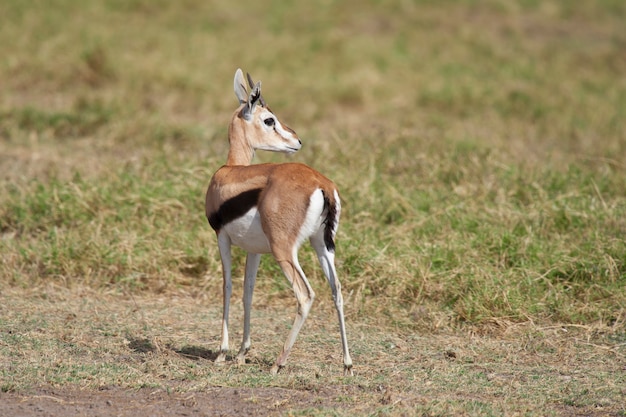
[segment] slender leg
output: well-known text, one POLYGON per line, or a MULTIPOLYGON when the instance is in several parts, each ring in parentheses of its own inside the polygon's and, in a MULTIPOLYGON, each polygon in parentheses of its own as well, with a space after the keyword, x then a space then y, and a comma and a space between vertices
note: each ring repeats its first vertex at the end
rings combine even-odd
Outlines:
POLYGON ((244 331, 242 344, 236 359, 239 364, 245 364, 245 356, 251 346, 250 335, 250 328, 251 306, 252 299, 256 278, 261 256, 260 254, 248 253, 246 263, 244 282, 243 304, 244 308, 244 331))
POLYGON ((215 361, 217 363, 221 363, 225 361, 227 352, 229 347, 228 329, 229 307, 232 290, 231 267, 231 242, 229 237, 224 233, 220 233, 218 236, 218 245, 222 264, 223 274, 223 310, 222 331, 220 349, 219 354, 215 361))
POLYGON ((343 299, 341 291, 341 285, 337 275, 334 263, 334 253, 328 250, 324 242, 322 234, 318 234, 311 237, 310 241, 316 252, 322 268, 331 288, 333 298, 338 316, 341 337, 343 350, 344 370, 344 375, 349 376, 353 376, 352 365, 352 360, 349 351, 345 326, 345 321, 343 309, 343 299))
MULTIPOLYGON (((288 356, 305 321, 312 305, 315 295, 298 262, 295 253, 291 260, 283 261, 278 261, 285 275, 292 285, 298 304, 297 313, 292 327, 281 352, 271 370, 271 374, 276 374, 285 364, 288 356)), ((276 260, 281 259, 279 256, 276 260)))

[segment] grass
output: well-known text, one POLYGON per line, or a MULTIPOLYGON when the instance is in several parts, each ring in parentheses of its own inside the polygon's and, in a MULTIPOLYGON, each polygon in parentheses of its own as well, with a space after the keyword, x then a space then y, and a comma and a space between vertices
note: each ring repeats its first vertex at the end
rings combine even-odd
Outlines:
MULTIPOLYGON (((315 167, 340 185, 344 210, 338 240, 338 267, 347 300, 348 320, 354 327, 373 326, 384 334, 429 334, 453 341, 457 331, 493 332, 506 340, 507 329, 537 328, 539 344, 549 344, 553 334, 540 329, 594 329, 621 362, 626 314, 626 139, 626 94, 623 23, 626 7, 619 1, 584 2, 508 0, 380 3, 324 2, 301 4, 268 1, 249 4, 147 1, 83 2, 60 0, 35 7, 15 0, 0 4, 0 86, 0 290, 14 295, 52 286, 70 291, 160 297, 182 293, 220 304, 220 267, 215 239, 204 217, 203 198, 210 176, 226 160, 226 126, 236 103, 230 82, 237 66, 263 80, 264 94, 276 113, 303 137, 304 148, 292 158, 315 167)), ((91 344, 60 360, 58 376, 42 376, 52 384, 116 384, 125 371, 103 359, 95 370, 71 363, 77 356, 104 355, 91 344)), ((506 392, 494 390, 495 394, 473 400, 451 396, 416 408, 421 414, 450 414, 461 408, 468 414, 503 414, 519 410, 509 402, 493 400, 506 392)), ((58 329, 49 340, 26 323, 16 325, 16 333, 1 333, 5 353, 22 343, 29 347, 17 367, 26 366, 34 351, 62 351, 58 329)), ((271 259, 263 259, 255 304, 269 307, 293 300, 290 290, 271 259)), ((457 359, 454 370, 439 368, 440 387, 457 381, 489 387, 520 376, 484 378, 473 369, 467 377, 457 359)), ((302 249, 300 259, 318 294, 317 308, 324 309, 330 296, 312 253, 302 249)), ((598 396, 583 393, 585 386, 575 384, 568 400, 549 393, 549 386, 536 387, 541 402, 590 406, 598 396)), ((27 387, 43 375, 24 370, 22 379, 10 372, 4 389, 27 387)), ((550 369, 519 370, 525 384, 535 371, 558 386, 569 385, 550 369)), ((233 380, 245 385, 274 384, 267 378, 243 371, 233 380)), ((371 357, 375 337, 362 332, 361 357, 371 357)), ((193 380, 196 371, 185 361, 174 378, 193 380)), ((554 349, 584 349, 561 334, 554 349)), ((424 374, 408 367, 398 372, 424 382, 424 374)), ((144 371, 145 385, 158 384, 157 371, 144 371)), ((157 347, 149 334, 135 341, 146 349, 157 347)), ((258 153, 257 161, 284 161, 284 156, 258 153)), ((374 371, 356 384, 375 386, 374 371)), ((110 323, 107 333, 121 335, 124 330, 110 323)), ((238 276, 242 276, 243 254, 237 251, 238 276)), ((591 378, 610 380, 609 372, 599 371, 591 378)), ((271 361, 275 350, 269 348, 260 361, 271 361)), ((218 324, 211 317, 212 335, 217 335, 218 324)), ((193 347, 216 341, 189 341, 193 347)), ((617 391, 608 391, 607 401, 618 397, 617 391)), ((207 317, 200 316, 198 325, 207 326, 207 317)), ((509 354, 496 367, 511 362, 509 354)), ((334 372, 318 370, 325 378, 334 372)))
MULTIPOLYGON (((608 412, 623 412, 624 372, 614 372, 624 365, 624 332, 611 332, 604 328, 584 326, 536 326, 527 323, 508 327, 497 336, 465 330, 452 332, 448 329, 427 334, 394 330, 353 320, 349 326, 353 354, 358 364, 355 378, 341 377, 341 353, 331 303, 323 303, 313 313, 287 367, 276 377, 271 377, 268 370, 282 341, 276 336, 285 332, 289 322, 282 307, 270 306, 256 310, 253 319, 253 348, 246 366, 215 365, 208 361, 217 355, 218 334, 205 332, 206 323, 219 323, 219 305, 211 305, 213 296, 202 294, 193 297, 183 292, 158 297, 97 292, 87 288, 76 290, 48 287, 32 291, 12 290, 2 296, 2 343, 0 353, 5 361, 0 374, 3 391, 26 391, 40 385, 56 387, 75 386, 83 390, 95 390, 113 386, 136 390, 146 388, 174 393, 203 392, 217 387, 305 391, 319 397, 319 405, 294 411, 303 415, 352 415, 359 413, 382 415, 422 414, 427 415, 558 415, 564 412, 588 414, 608 412)), ((242 316, 241 306, 235 304, 232 318, 239 322, 242 316)), ((242 331, 235 325, 233 339, 239 338, 242 331)))

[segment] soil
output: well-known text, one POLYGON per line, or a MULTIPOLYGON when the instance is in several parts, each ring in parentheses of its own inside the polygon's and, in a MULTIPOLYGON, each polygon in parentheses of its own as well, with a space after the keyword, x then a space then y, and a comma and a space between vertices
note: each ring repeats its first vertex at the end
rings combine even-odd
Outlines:
POLYGON ((60 389, 44 388, 28 393, 0 393, 0 416, 25 417, 80 416, 90 417, 101 416, 151 416, 254 416, 277 415, 326 407, 345 407, 345 404, 336 403, 339 388, 330 387, 317 392, 274 388, 222 388, 216 387, 203 392, 169 393, 165 390, 144 388, 137 390, 125 390, 118 388, 111 388, 98 391, 86 391, 64 388, 60 389))
MULTIPOLYGON (((342 409, 347 410, 348 405, 337 400, 345 388, 329 387, 316 391, 307 391, 278 388, 233 388, 215 387, 202 392, 172 393, 162 389, 145 388, 137 390, 130 390, 118 388, 105 388, 98 391, 69 388, 42 388, 29 393, 0 393, 0 416, 15 417, 111 417, 210 416, 253 416, 306 415, 315 414, 315 410, 342 409)), ((621 414, 608 413, 595 407, 580 407, 560 406, 547 413, 567 417, 598 416, 616 416, 621 414)), ((379 401, 380 404, 389 404, 395 397, 391 392, 384 392, 379 401)), ((352 409, 357 416, 365 412, 362 407, 358 409, 352 409)))

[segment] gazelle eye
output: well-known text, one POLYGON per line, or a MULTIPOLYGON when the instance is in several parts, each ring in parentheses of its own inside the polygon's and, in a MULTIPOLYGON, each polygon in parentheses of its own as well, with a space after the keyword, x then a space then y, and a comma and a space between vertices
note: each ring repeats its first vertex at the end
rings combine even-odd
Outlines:
POLYGON ((270 127, 275 125, 275 119, 270 117, 270 118, 265 119, 264 122, 265 125, 270 127))

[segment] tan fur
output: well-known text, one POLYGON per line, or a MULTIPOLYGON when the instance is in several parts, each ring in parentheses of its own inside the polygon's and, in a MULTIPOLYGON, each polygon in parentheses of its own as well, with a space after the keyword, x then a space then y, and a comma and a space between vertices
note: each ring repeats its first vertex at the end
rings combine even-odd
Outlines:
POLYGON ((206 213, 207 217, 216 212, 223 202, 248 190, 261 188, 259 211, 263 214, 263 228, 271 243, 274 239, 276 248, 283 246, 287 249, 291 249, 299 232, 293 227, 301 225, 304 220, 310 194, 317 189, 321 189, 328 198, 334 203, 334 192, 337 190, 333 182, 308 166, 298 163, 285 163, 283 164, 263 164, 244 166, 235 166, 225 165, 215 173, 210 183, 206 197, 206 213), (288 181, 278 180, 288 178, 288 181))

